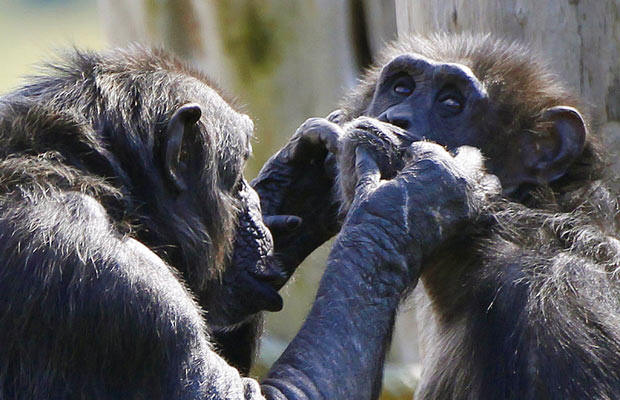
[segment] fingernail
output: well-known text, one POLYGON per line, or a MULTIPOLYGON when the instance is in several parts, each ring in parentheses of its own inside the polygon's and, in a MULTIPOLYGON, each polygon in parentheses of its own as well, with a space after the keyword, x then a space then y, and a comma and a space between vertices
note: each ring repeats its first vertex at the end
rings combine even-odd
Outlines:
POLYGON ((302 223, 302 219, 298 217, 288 217, 286 223, 289 228, 294 229, 298 228, 301 224, 302 223))

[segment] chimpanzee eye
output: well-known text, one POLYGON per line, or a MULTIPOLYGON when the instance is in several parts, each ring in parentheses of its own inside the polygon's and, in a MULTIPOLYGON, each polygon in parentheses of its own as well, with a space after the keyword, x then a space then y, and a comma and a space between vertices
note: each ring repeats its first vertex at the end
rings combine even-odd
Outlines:
POLYGON ((443 106, 451 108, 456 110, 461 108, 461 104, 458 99, 452 98, 447 98, 441 101, 441 102, 443 106))
POLYGON ((403 85, 398 85, 394 87, 394 92, 395 92, 400 95, 410 95, 412 92, 411 88, 403 85))
POLYGON ((464 97, 458 88, 452 85, 448 85, 441 90, 437 97, 437 101, 443 110, 444 110, 451 114, 457 114, 461 112, 465 103, 465 99, 464 97))
POLYGON ((413 93, 415 87, 415 83, 412 78, 408 75, 404 75, 396 79, 392 87, 395 93, 401 96, 407 96, 413 93))

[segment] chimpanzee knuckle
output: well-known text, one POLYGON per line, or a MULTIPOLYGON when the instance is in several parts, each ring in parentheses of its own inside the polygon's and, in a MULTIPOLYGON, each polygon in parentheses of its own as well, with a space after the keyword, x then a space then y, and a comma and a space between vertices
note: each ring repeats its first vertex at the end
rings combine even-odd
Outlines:
POLYGON ((369 130, 378 129, 377 126, 380 122, 374 118, 363 116, 361 116, 352 121, 345 126, 349 129, 354 129, 369 130))
POLYGON ((373 118, 365 117, 360 117, 347 124, 343 127, 346 136, 349 140, 353 140, 362 143, 371 143, 376 149, 383 148, 386 152, 387 149, 398 145, 398 139, 394 132, 397 128, 373 118))
POLYGON ((303 122, 298 129, 298 132, 303 133, 314 130, 323 125, 324 125, 324 122, 328 122, 323 118, 317 117, 312 117, 303 122))
POLYGON ((344 133, 338 125, 332 124, 332 125, 321 131, 321 139, 328 151, 334 154, 338 153, 340 146, 340 141, 344 133))
POLYGON ((409 156, 410 158, 404 170, 416 170, 420 173, 430 174, 429 173, 442 175, 445 174, 455 174, 454 161, 451 155, 441 146, 431 143, 426 143, 414 146, 410 149, 409 156))
POLYGON ((344 131, 338 125, 323 118, 311 118, 305 121, 296 132, 295 136, 308 143, 318 144, 323 143, 332 153, 338 150, 338 142, 344 131))
POLYGON ((392 181, 385 181, 380 183, 372 190, 360 193, 356 196, 354 206, 354 213, 361 213, 371 215, 385 219, 390 219, 395 210, 400 208, 404 201, 404 193, 402 186, 392 181))
POLYGON ((422 210, 435 210, 439 212, 451 212, 467 204, 472 195, 473 187, 468 179, 452 172, 450 168, 438 167, 434 161, 427 160, 421 163, 431 165, 427 168, 421 168, 408 174, 402 175, 398 178, 400 184, 408 199, 407 202, 411 211, 422 210))
POLYGON ((320 121, 322 118, 313 117, 308 119, 300 125, 293 136, 293 138, 298 140, 302 139, 307 140, 312 136, 317 134, 317 131, 321 125, 320 121))
POLYGON ((336 124, 339 124, 343 122, 346 116, 344 111, 340 109, 338 109, 333 111, 325 118, 329 121, 336 124))
POLYGON ((348 216, 345 225, 350 227, 355 226, 364 226, 367 231, 376 239, 380 237, 387 238, 394 243, 404 240, 407 235, 407 214, 399 210, 402 208, 384 198, 379 200, 366 198, 355 204, 348 216))
POLYGON ((445 159, 441 156, 438 157, 434 154, 426 154, 417 160, 408 168, 406 170, 406 175, 415 175, 418 181, 428 184, 442 184, 440 183, 454 184, 454 180, 461 176, 451 163, 451 160, 445 159))

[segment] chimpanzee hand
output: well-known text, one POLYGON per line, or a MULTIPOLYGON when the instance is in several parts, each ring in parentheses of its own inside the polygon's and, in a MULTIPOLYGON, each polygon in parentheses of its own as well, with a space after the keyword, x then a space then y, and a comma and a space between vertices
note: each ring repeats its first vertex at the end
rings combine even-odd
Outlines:
POLYGON ((419 140, 417 137, 413 137, 406 131, 392 124, 386 123, 373 118, 361 116, 343 125, 344 135, 340 140, 341 146, 338 156, 338 164, 340 177, 339 181, 341 198, 341 212, 346 212, 349 208, 353 199, 357 182, 355 175, 355 169, 356 149, 363 148, 372 154, 379 168, 382 179, 392 179, 404 167, 406 160, 405 154, 412 142, 419 140))
POLYGON ((490 197, 499 194, 501 190, 497 177, 484 173, 482 156, 477 149, 465 146, 458 149, 456 156, 452 156, 440 145, 422 141, 412 143, 406 153, 407 162, 402 170, 392 180, 383 180, 374 154, 362 146, 355 148, 355 169, 357 184, 353 201, 338 240, 349 241, 338 245, 348 247, 360 246, 374 247, 372 257, 378 257, 383 260, 375 265, 384 264, 406 266, 409 285, 417 280, 420 265, 424 258, 443 243, 457 235, 470 222, 480 216, 490 197))
POLYGON ((257 177, 252 182, 253 187, 259 195, 265 222, 272 232, 274 239, 274 252, 290 275, 300 263, 315 249, 339 231, 337 194, 334 183, 336 175, 335 154, 338 150, 338 142, 342 132, 337 123, 341 113, 336 110, 326 118, 310 118, 300 126, 287 145, 272 157, 264 166, 257 177))

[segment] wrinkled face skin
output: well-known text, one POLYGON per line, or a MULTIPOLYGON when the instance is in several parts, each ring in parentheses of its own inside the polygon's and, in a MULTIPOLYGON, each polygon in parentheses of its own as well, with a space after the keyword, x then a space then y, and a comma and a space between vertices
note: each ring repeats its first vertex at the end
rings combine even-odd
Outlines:
POLYGON ((209 289, 209 294, 207 319, 212 327, 225 327, 244 322, 251 315, 264 310, 277 311, 282 308, 282 299, 276 291, 280 288, 281 270, 273 255, 273 240, 270 232, 263 222, 259 197, 244 178, 242 172, 246 162, 251 154, 251 143, 253 124, 247 116, 228 109, 229 118, 226 124, 220 127, 222 133, 219 137, 219 142, 215 144, 220 189, 232 197, 236 210, 235 217, 237 218, 232 250, 226 261, 227 265, 221 276, 209 289))
POLYGON ((277 291, 281 286, 283 278, 283 272, 273 255, 273 240, 270 232, 263 222, 259 198, 257 194, 242 177, 237 195, 241 204, 234 246, 230 263, 223 275, 222 281, 223 287, 238 304, 238 308, 230 306, 226 311, 228 321, 234 323, 239 322, 250 314, 265 310, 270 311, 281 311, 283 301, 277 291))
POLYGON ((414 54, 405 54, 395 58, 383 68, 375 90, 373 98, 366 111, 365 115, 393 124, 407 131, 412 141, 426 139, 443 145, 452 150, 463 145, 475 146, 484 151, 484 145, 487 141, 484 133, 478 129, 488 110, 488 96, 482 85, 467 66, 454 63, 439 63, 414 54))
POLYGON ((188 79, 186 87, 182 87, 181 93, 187 94, 177 102, 185 105, 180 110, 187 109, 187 117, 182 113, 179 118, 185 122, 181 149, 178 164, 172 167, 174 176, 184 184, 173 186, 172 192, 175 218, 172 228, 178 228, 184 235, 178 239, 186 267, 186 279, 199 298, 201 306, 205 309, 207 322, 214 329, 227 329, 246 320, 254 314, 263 310, 275 311, 282 308, 282 300, 277 291, 282 280, 279 265, 273 256, 273 240, 270 232, 263 222, 258 196, 243 177, 243 169, 251 153, 251 141, 253 133, 253 124, 249 117, 236 111, 214 90, 193 79, 188 79), (200 115, 196 121, 190 117, 200 115))

